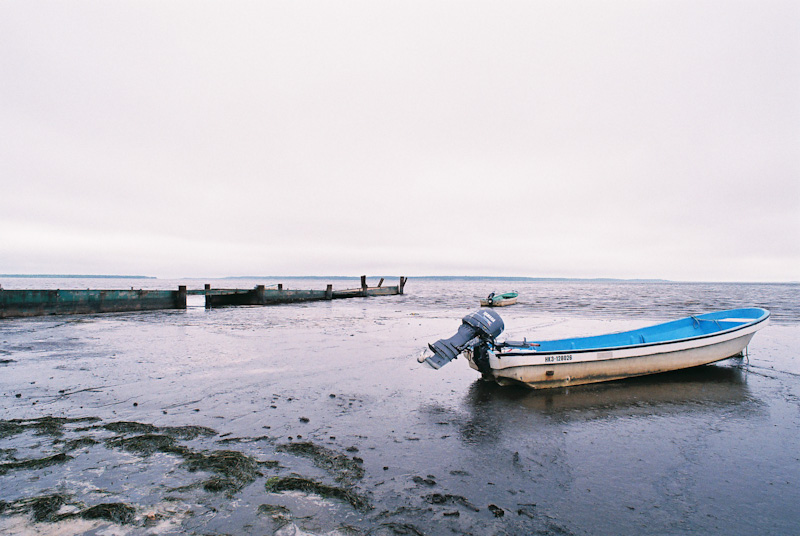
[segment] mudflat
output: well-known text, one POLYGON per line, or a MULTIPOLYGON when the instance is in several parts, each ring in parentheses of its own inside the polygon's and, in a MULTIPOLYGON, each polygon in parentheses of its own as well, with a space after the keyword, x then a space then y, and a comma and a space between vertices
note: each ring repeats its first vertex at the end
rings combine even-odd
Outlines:
MULTIPOLYGON (((668 533, 783 534, 800 532, 800 459, 796 447, 800 426, 800 323, 785 313, 755 336, 745 357, 682 372, 597 385, 543 391, 487 385, 460 358, 437 372, 415 361, 427 343, 452 333, 469 308, 452 282, 437 282, 402 296, 268 307, 247 307, 18 319, 0 322, 0 532, 52 534, 112 531, 121 534, 549 534, 668 533)), ((560 337, 623 330, 649 323, 648 315, 548 312, 526 306, 521 292, 522 307, 503 310, 508 336, 560 337)))

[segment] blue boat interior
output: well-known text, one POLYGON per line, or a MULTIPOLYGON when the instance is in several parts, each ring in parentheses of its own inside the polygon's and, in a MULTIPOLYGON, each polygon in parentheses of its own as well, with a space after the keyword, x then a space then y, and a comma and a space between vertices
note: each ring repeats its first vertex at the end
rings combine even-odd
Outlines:
POLYGON ((669 322, 629 331, 594 336, 544 341, 533 340, 517 341, 507 341, 497 346, 532 350, 538 352, 560 352, 578 350, 590 350, 625 347, 676 341, 701 337, 743 327, 764 320, 769 316, 769 312, 760 308, 743 308, 714 312, 685 318, 669 322))

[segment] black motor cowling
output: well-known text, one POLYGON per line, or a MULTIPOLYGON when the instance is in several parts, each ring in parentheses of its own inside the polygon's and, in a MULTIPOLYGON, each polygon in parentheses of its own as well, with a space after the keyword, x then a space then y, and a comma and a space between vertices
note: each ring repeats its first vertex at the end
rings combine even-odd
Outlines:
POLYGON ((493 341, 504 329, 504 322, 497 313, 489 309, 481 309, 476 312, 470 313, 462 319, 462 324, 455 335, 447 339, 442 339, 428 345, 434 355, 427 357, 424 361, 437 370, 457 357, 463 351, 471 348, 480 342, 493 341))

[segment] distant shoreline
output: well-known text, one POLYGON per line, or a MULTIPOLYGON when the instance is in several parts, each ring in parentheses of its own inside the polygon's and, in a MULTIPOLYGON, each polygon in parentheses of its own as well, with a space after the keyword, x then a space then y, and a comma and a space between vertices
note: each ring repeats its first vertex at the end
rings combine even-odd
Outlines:
MULTIPOLYGON (((775 284, 796 285, 800 283, 796 281, 769 282, 763 281, 686 281, 652 278, 629 278, 549 277, 501 276, 468 276, 409 276, 408 280, 447 281, 484 281, 527 282, 548 282, 645 283, 708 283, 731 284, 775 284)), ((261 275, 210 277, 175 277, 161 278, 154 276, 134 275, 78 274, 0 274, 0 278, 13 279, 119 279, 175 280, 196 281, 239 280, 327 280, 335 281, 348 280, 357 280, 359 276, 341 276, 319 275, 309 276, 287 275, 273 275, 267 276, 261 275)), ((373 275, 369 279, 383 278, 387 280, 396 279, 400 276, 373 275)))
POLYGON ((94 279, 156 279, 158 278, 153 276, 133 275, 113 275, 81 274, 0 274, 0 277, 5 278, 30 278, 53 279, 73 279, 77 278, 94 279))
MULTIPOLYGON (((611 278, 582 278, 548 277, 504 276, 408 276, 409 279, 418 280, 451 281, 516 281, 523 282, 528 281, 532 282, 579 281, 600 281, 617 282, 621 281, 642 282, 674 282, 666 279, 633 279, 611 278)), ((216 278, 183 278, 187 279, 227 279, 231 280, 272 279, 318 279, 345 280, 358 279, 358 276, 301 276, 273 275, 271 276, 232 276, 216 278)), ((400 276, 386 275, 367 276, 371 279, 383 278, 387 280, 398 278, 400 276)))

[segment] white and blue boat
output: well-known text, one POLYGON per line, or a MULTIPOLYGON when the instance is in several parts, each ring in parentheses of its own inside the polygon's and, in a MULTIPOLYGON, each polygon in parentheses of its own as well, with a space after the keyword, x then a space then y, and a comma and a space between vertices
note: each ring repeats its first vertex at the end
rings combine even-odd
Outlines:
POLYGON ((482 309, 465 317, 457 334, 449 339, 442 339, 428 346, 433 355, 422 356, 421 360, 438 369, 463 352, 472 368, 480 372, 484 378, 502 384, 522 384, 535 388, 561 387, 616 380, 706 365, 742 354, 757 330, 767 325, 770 313, 762 308, 742 308, 702 314, 629 331, 594 336, 551 340, 496 341, 505 326, 498 314, 491 309, 482 309))

